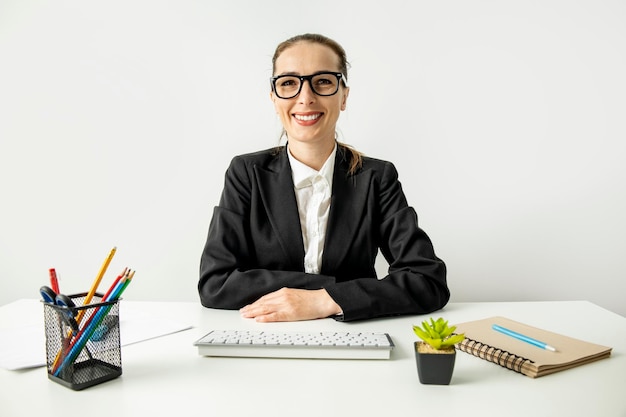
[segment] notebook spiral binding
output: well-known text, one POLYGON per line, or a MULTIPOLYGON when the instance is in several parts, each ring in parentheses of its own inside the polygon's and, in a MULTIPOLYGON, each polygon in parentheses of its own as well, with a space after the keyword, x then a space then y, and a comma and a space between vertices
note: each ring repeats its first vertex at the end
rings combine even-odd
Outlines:
POLYGON ((523 374, 523 366, 528 363, 530 364, 534 363, 534 361, 507 351, 466 337, 464 340, 456 345, 459 350, 497 364, 510 370, 523 374))

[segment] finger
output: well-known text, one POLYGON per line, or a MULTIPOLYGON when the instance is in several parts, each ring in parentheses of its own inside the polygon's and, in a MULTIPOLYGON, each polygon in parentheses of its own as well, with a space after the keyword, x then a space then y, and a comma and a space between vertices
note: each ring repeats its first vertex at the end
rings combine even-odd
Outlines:
POLYGON ((251 318, 266 314, 269 314, 277 310, 276 306, 268 303, 258 301, 240 309, 240 313, 242 317, 251 318))
POLYGON ((254 317, 254 320, 258 322, 274 322, 289 321, 288 319, 283 316, 280 312, 271 312, 273 313, 265 314, 254 317))

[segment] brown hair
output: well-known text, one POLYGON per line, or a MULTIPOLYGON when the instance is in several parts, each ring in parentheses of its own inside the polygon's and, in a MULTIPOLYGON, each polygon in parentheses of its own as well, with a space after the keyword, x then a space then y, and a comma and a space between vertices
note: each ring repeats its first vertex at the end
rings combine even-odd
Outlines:
MULTIPOLYGON (((280 43, 276 49, 272 59, 272 73, 275 73, 276 60, 285 50, 294 45, 301 42, 307 42, 320 44, 329 47, 338 56, 340 65, 339 71, 343 74, 344 88, 348 79, 348 69, 349 65, 344 48, 337 42, 323 35, 319 34, 306 33, 292 37, 280 43)), ((349 155, 350 168, 348 174, 352 176, 362 165, 362 155, 360 152, 348 145, 337 141, 339 147, 344 149, 349 155)), ((282 132, 281 137, 287 132, 282 132)))

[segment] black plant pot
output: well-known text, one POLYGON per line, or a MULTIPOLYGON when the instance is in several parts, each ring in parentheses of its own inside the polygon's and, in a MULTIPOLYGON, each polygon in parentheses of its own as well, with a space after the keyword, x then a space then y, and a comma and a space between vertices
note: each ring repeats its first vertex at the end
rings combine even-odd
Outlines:
POLYGON ((451 380, 454 368, 456 353, 456 349, 448 353, 420 353, 418 350, 418 344, 422 342, 415 342, 414 346, 418 373, 420 382, 424 384, 449 385, 451 380))

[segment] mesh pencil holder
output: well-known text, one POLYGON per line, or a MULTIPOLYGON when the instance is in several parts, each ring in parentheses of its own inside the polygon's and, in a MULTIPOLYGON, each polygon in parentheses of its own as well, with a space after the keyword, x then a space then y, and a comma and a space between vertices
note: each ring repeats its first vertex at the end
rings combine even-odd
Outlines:
POLYGON ((50 303, 44 303, 44 317, 46 342, 47 370, 49 379, 74 390, 81 390, 115 378, 122 375, 119 318, 119 300, 103 302, 101 294, 95 294, 90 304, 83 305, 87 292, 69 296, 76 307, 62 306, 50 303))

